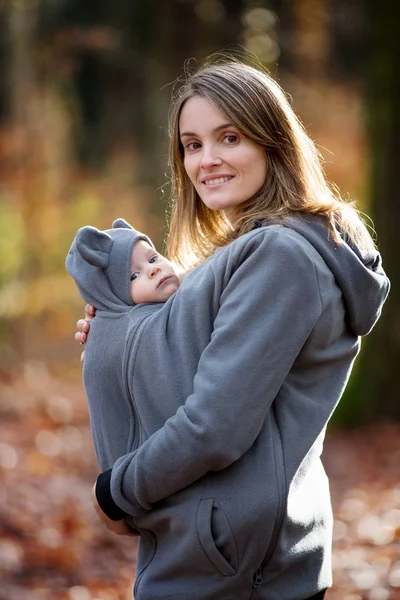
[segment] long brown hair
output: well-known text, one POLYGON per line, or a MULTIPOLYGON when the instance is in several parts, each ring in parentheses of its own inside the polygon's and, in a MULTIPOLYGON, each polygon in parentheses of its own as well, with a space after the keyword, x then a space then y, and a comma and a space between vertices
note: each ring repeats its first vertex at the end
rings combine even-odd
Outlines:
POLYGON ((352 203, 343 200, 336 188, 327 182, 318 151, 293 111, 282 89, 266 72, 242 62, 226 58, 218 62, 207 62, 185 80, 172 100, 169 123, 171 184, 171 214, 168 250, 170 258, 186 267, 204 260, 218 248, 227 244, 252 229, 254 220, 264 221, 282 219, 290 214, 303 213, 323 215, 337 244, 341 241, 338 229, 344 230, 351 240, 366 251, 375 247, 366 227, 352 203), (179 134, 179 118, 184 103, 193 96, 200 96, 210 101, 245 136, 265 148, 267 167, 266 181, 258 193, 242 203, 238 208, 235 228, 230 224, 223 212, 209 209, 201 200, 185 171, 183 150, 179 134))

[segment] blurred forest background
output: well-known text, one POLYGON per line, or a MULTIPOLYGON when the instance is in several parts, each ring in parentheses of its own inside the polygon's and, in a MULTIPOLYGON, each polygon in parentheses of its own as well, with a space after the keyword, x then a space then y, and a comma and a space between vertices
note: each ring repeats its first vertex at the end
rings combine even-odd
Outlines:
POLYGON ((255 53, 291 96, 294 107, 324 157, 327 175, 372 218, 392 288, 382 319, 365 343, 350 383, 328 433, 325 455, 335 509, 334 562, 335 583, 328 600, 400 600, 400 408, 398 385, 400 318, 397 231, 399 223, 398 176, 400 172, 400 5, 384 0, 123 0, 0 0, 0 536, 0 600, 124 600, 132 597, 135 556, 134 541, 109 536, 97 522, 90 505, 90 488, 98 472, 91 444, 86 405, 80 381, 79 347, 73 340, 76 320, 83 316, 83 304, 63 264, 76 230, 87 223, 106 229, 120 215, 149 234, 160 248, 166 235, 166 210, 169 197, 166 130, 169 101, 174 80, 183 74, 185 59, 199 60, 216 51, 255 53))

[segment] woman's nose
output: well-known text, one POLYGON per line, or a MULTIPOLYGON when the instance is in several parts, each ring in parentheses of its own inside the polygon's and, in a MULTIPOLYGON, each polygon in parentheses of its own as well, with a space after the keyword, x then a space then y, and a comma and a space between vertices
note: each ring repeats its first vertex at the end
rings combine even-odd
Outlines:
POLYGON ((220 166, 222 163, 222 159, 218 155, 214 146, 205 146, 204 144, 201 159, 201 166, 204 170, 214 166, 220 166))

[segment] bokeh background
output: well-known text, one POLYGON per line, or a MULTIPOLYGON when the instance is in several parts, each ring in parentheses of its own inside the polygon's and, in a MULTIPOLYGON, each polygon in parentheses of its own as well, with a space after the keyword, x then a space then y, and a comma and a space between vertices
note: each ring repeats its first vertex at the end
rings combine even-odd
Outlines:
POLYGON ((165 239, 169 196, 166 134, 168 107, 174 80, 183 74, 186 60, 191 64, 218 50, 238 56, 253 52, 291 96, 294 107, 323 155, 328 176, 372 218, 392 288, 382 319, 365 343, 344 397, 328 430, 324 459, 331 482, 336 521, 334 535, 334 586, 327 596, 329 600, 400 600, 400 411, 398 374, 400 329, 398 248, 400 149, 400 6, 385 0, 127 0, 0 0, 0 600, 125 600, 132 597, 136 542, 131 538, 119 539, 103 530, 91 510, 90 491, 97 472, 91 441, 79 362, 80 347, 73 340, 76 320, 83 316, 83 304, 63 265, 76 230, 87 223, 106 229, 120 215, 150 235, 161 249, 165 239))

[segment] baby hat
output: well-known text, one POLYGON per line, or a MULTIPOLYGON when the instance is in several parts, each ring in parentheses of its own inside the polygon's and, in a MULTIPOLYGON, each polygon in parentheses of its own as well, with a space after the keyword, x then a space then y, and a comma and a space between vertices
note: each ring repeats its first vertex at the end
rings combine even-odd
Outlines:
POLYGON ((144 234, 136 230, 122 218, 119 218, 112 223, 112 229, 103 231, 91 226, 86 226, 79 229, 73 242, 66 260, 66 267, 69 274, 73 277, 84 300, 95 306, 97 309, 121 311, 123 307, 130 307, 134 304, 130 293, 131 259, 133 247, 137 241, 144 240, 154 249, 152 241, 144 234))

